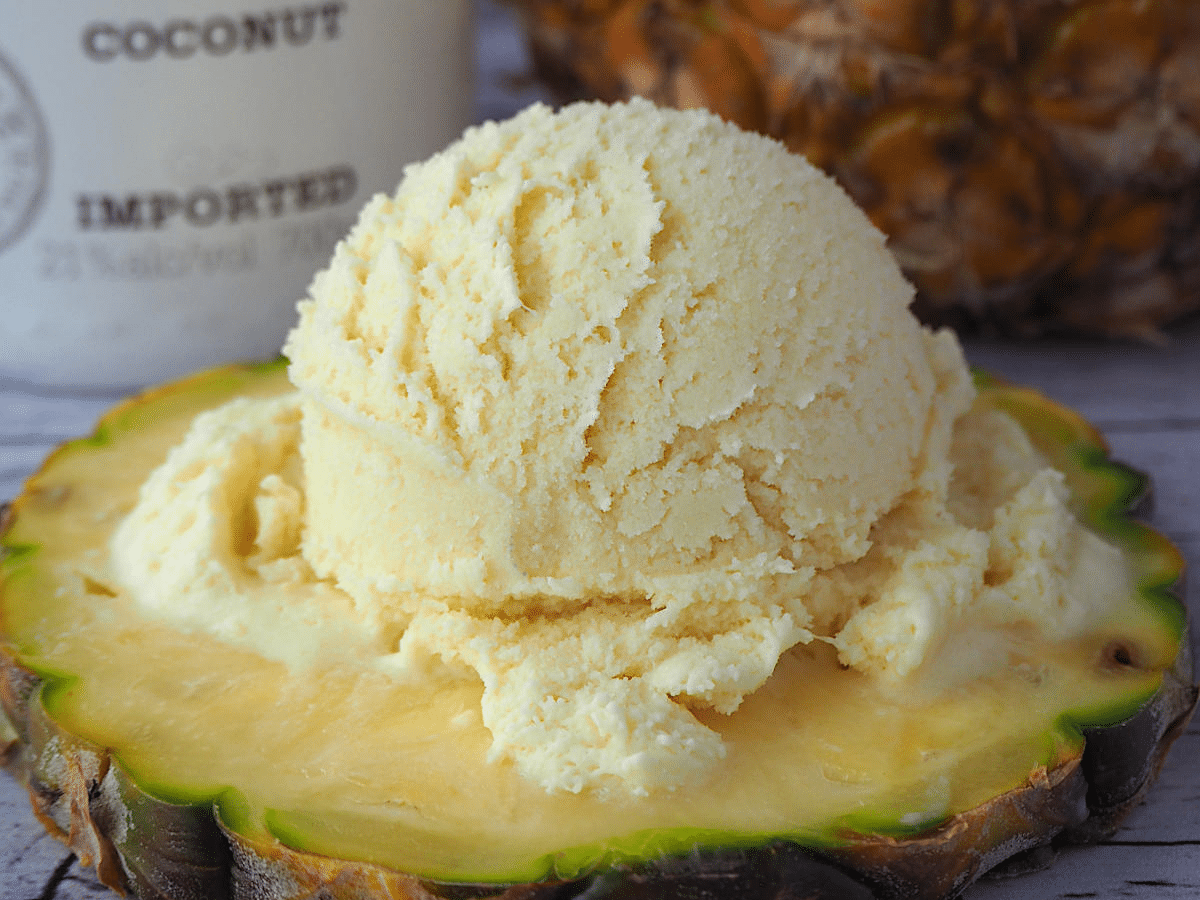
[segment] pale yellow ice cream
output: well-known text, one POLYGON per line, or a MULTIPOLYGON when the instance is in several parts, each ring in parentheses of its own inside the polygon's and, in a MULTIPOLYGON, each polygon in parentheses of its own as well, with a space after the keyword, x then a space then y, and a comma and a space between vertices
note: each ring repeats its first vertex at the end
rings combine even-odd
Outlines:
POLYGON ((315 284, 285 349, 304 400, 306 482, 312 515, 323 524, 305 534, 305 554, 317 570, 356 592, 442 597, 458 607, 518 614, 524 600, 542 606, 621 596, 676 596, 687 604, 741 581, 756 597, 814 566, 824 568, 862 556, 871 526, 930 466, 925 445, 969 400, 965 374, 952 346, 932 347, 907 309, 911 294, 875 231, 830 180, 779 146, 705 116, 665 113, 642 101, 629 107, 577 106, 558 116, 538 107, 501 126, 487 126, 408 174, 394 198, 376 197, 315 284), (940 372, 958 383, 934 404, 940 372))
MULTIPOLYGON (((440 155, 408 169, 395 196, 375 198, 314 284, 286 347, 296 395, 208 413, 152 480, 113 544, 121 579, 146 607, 296 665, 357 664, 432 687, 442 678, 479 678, 494 757, 551 790, 647 792, 694 782, 726 750, 693 711, 729 712, 768 678, 782 652, 814 638, 833 642, 845 664, 896 683, 939 662, 939 649, 969 621, 1025 622, 1069 634, 1120 579, 1119 555, 1074 523, 1060 481, 1007 418, 969 410, 975 392, 953 336, 925 332, 906 309, 912 296, 877 232, 831 180, 777 144, 702 113, 668 111, 642 103, 530 109, 510 121, 474 129, 440 155)), ((983 669, 1003 656, 981 647, 971 658, 983 669)))

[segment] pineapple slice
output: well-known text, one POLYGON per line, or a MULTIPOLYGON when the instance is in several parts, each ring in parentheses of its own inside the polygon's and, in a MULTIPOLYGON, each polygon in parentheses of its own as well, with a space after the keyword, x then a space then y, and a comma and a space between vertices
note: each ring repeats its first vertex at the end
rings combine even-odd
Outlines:
POLYGON ((289 389, 282 364, 213 370, 137 398, 106 415, 95 434, 59 449, 13 504, 4 526, 0 594, 0 699, 9 725, 0 730, 0 758, 29 789, 40 818, 112 887, 144 898, 493 897, 563 899, 569 897, 773 897, 785 889, 816 897, 950 897, 1002 859, 1056 840, 1087 841, 1109 833, 1144 790, 1195 704, 1183 606, 1171 593, 1183 563, 1169 542, 1125 516, 1145 488, 1144 478, 1107 460, 1102 440, 1085 422, 1039 395, 979 377, 980 402, 1010 411, 1069 481, 1079 517, 1124 550, 1138 588, 1122 610, 1065 647, 1028 636, 1038 662, 923 695, 901 697, 838 665, 831 648, 798 648, 785 654, 770 681, 731 716, 708 715, 731 750, 706 789, 602 801, 590 795, 548 794, 487 757, 489 736, 479 717, 476 687, 432 693, 376 675, 328 668, 299 673, 201 633, 182 633, 135 613, 106 568, 110 532, 134 503, 140 485, 199 412, 235 396, 270 396, 289 389))
POLYGON ((639 94, 666 105, 709 108, 744 127, 770 134, 834 175, 885 233, 905 273, 919 288, 914 311, 928 322, 1032 334, 1055 330, 1156 338, 1161 326, 1200 309, 1200 7, 1192 0, 676 0, 510 0, 523 16, 537 70, 560 97, 617 100, 639 94))

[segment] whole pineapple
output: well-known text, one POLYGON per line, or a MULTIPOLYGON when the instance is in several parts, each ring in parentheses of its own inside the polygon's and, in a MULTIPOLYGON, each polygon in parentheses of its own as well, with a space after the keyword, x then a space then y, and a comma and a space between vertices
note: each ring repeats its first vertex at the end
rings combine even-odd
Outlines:
POLYGON ((890 239, 890 246, 919 293, 914 308, 926 321, 1021 334, 1064 332, 1156 337, 1161 326, 1200 308, 1200 2, 1196 0, 513 0, 523 13, 538 71, 563 99, 591 96, 613 101, 637 94, 678 107, 706 106, 734 122, 772 135, 835 175, 890 239))

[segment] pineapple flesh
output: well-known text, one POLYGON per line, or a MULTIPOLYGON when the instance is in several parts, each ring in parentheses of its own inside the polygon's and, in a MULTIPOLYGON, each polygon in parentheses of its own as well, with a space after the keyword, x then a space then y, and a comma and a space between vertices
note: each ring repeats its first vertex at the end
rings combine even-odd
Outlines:
POLYGON ((477 716, 478 685, 442 693, 333 668, 297 673, 245 650, 135 614, 110 577, 104 547, 142 483, 198 413, 238 396, 273 397, 289 386, 280 364, 214 370, 135 398, 107 415, 94 435, 65 445, 48 460, 0 522, 0 723, 0 762, 29 788, 38 817, 110 886, 142 898, 446 898, 502 897, 514 900, 779 897, 947 900, 1001 859, 1054 842, 1095 840, 1106 835, 1140 798, 1196 702, 1184 607, 1170 590, 1182 574, 1182 559, 1166 539, 1126 517, 1126 508, 1146 487, 1143 477, 1106 459, 1102 438, 1079 417, 1036 394, 979 377, 980 401, 1013 414, 1046 458, 1066 475, 1080 518, 1124 551, 1137 587, 1118 612, 1068 644, 1039 644, 1040 673, 1015 668, 942 696, 897 698, 840 669, 831 651, 790 653, 769 683, 719 726, 739 750, 708 790, 609 803, 578 795, 550 795, 487 760, 488 736, 477 716))
POLYGON ((1164 326, 1200 309, 1200 3, 1182 0, 512 0, 524 17, 536 68, 563 100, 592 95, 610 101, 640 95, 673 107, 707 107, 742 126, 770 134, 834 175, 884 232, 905 273, 919 289, 914 309, 926 322, 1017 335, 1072 333, 1158 339, 1164 326))

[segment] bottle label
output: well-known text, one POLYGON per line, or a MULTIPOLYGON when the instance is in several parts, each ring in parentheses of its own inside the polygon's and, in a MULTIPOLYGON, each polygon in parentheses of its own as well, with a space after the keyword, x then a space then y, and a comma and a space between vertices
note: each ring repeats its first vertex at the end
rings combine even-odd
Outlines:
POLYGON ((474 117, 470 0, 332 0, 260 5, 232 0, 108 1, 83 4, 0 4, 0 376, 60 386, 136 386, 228 360, 267 358, 277 353, 294 318, 295 304, 372 193, 395 189, 405 164, 426 157, 455 138, 474 117))

